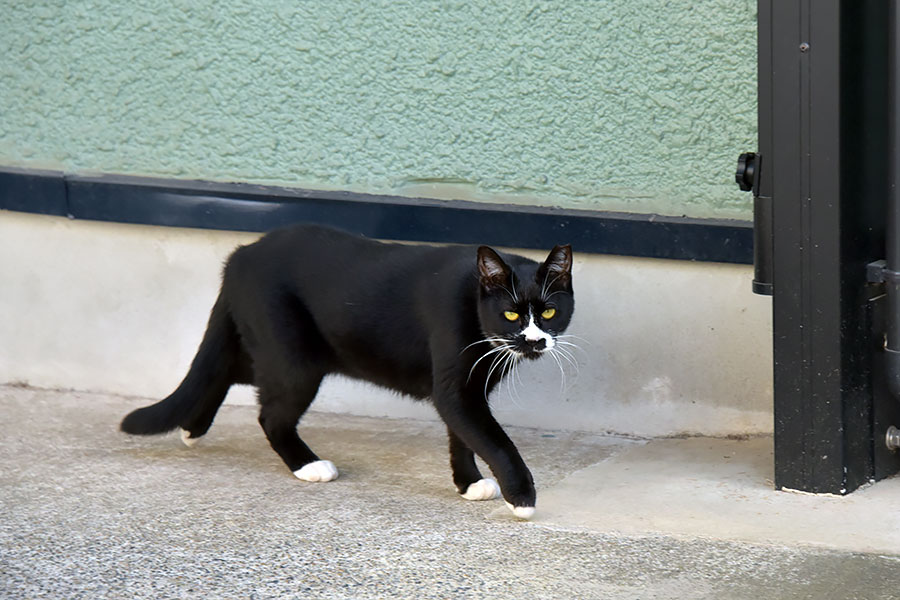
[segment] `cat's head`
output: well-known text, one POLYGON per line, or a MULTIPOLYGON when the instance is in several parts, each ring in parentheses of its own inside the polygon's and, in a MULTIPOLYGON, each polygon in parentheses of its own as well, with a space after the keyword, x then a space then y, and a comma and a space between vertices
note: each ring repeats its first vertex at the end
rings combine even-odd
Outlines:
POLYGON ((536 358, 554 349, 559 342, 557 338, 568 326, 574 311, 574 300, 572 284, 572 251, 569 245, 553 247, 544 263, 540 264, 522 259, 513 261, 513 267, 494 250, 486 246, 478 247, 477 260, 480 288, 479 316, 483 333, 495 348, 502 347, 517 357, 536 358))

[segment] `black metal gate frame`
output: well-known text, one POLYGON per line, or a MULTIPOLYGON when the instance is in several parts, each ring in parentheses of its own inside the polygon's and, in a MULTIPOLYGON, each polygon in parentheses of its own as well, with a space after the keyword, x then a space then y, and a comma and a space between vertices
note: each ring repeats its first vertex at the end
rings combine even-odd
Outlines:
POLYGON ((900 471, 900 457, 886 448, 883 437, 891 423, 900 423, 900 404, 886 392, 883 368, 883 286, 867 282, 866 265, 884 257, 887 180, 887 95, 888 11, 886 3, 827 0, 759 0, 759 151, 762 165, 758 167, 756 226, 761 232, 771 228, 771 290, 773 295, 775 487, 821 493, 847 494, 865 483, 900 471))

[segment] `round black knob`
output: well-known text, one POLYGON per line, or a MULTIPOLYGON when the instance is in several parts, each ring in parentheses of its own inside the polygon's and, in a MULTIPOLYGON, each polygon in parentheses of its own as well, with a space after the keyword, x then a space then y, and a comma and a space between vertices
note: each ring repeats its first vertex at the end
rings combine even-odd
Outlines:
POLYGON ((753 188, 754 179, 756 168, 756 161, 757 155, 753 152, 741 153, 738 160, 738 165, 736 170, 735 179, 739 187, 743 191, 751 191, 753 188))

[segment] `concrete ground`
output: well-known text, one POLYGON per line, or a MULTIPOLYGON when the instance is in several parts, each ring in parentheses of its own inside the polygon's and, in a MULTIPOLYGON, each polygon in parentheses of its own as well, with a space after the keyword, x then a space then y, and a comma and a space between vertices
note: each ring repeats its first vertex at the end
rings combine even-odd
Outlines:
POLYGON ((723 440, 706 438, 633 440, 580 433, 527 429, 509 429, 537 480, 538 506, 534 521, 516 521, 500 501, 468 502, 458 497, 451 485, 443 427, 437 422, 381 419, 310 413, 301 425, 303 436, 320 455, 335 462, 342 474, 334 483, 308 484, 294 478, 267 445, 251 406, 224 406, 208 436, 190 450, 176 436, 136 438, 117 432, 120 417, 146 400, 0 386, 0 410, 4 431, 0 445, 0 598, 571 598, 877 599, 900 598, 900 479, 884 481, 840 499, 771 491, 771 439, 723 440))

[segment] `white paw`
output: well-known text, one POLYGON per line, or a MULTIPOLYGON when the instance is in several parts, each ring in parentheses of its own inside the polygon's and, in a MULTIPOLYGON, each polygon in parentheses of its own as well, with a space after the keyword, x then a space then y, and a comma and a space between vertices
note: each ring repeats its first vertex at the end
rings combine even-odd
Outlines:
POLYGON ((333 463, 327 460, 319 460, 305 465, 301 468, 293 472, 296 477, 307 482, 326 482, 334 480, 338 477, 338 471, 333 463))
POLYGON ((500 497, 501 494, 499 486, 495 480, 491 478, 484 478, 469 485, 465 493, 461 494, 464 499, 477 501, 486 500, 491 500, 500 497))
POLYGON ((192 447, 196 445, 200 438, 194 438, 190 437, 190 432, 184 429, 180 429, 180 434, 182 442, 188 447, 192 447))
POLYGON ((516 517, 520 519, 527 520, 533 516, 535 511, 535 507, 523 506, 514 506, 507 502, 506 503, 507 507, 511 510, 516 517))

